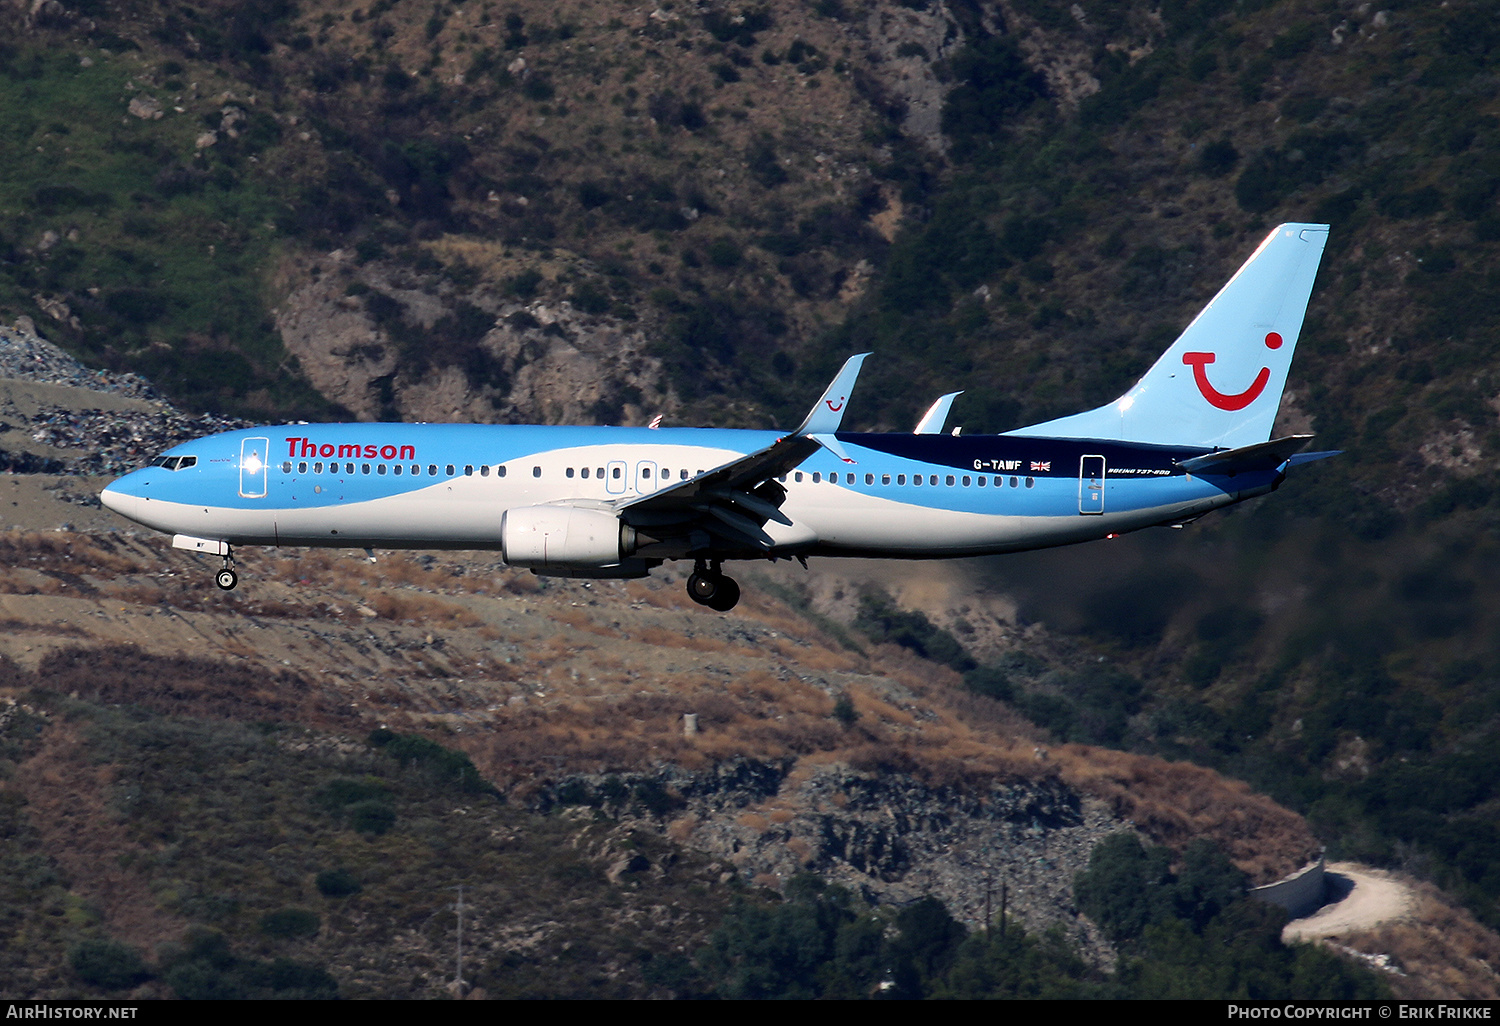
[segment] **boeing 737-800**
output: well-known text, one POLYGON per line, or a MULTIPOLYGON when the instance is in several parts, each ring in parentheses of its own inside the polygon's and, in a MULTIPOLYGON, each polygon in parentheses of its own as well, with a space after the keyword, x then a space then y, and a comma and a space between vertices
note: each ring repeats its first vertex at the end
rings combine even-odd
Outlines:
POLYGON ((851 433, 838 430, 865 354, 851 357, 801 424, 790 433, 723 429, 347 423, 239 430, 181 444, 103 490, 102 502, 132 520, 173 535, 174 546, 222 556, 218 586, 236 587, 232 548, 240 545, 499 549, 506 564, 553 577, 640 578, 667 560, 693 560, 687 591, 699 604, 725 611, 736 603, 740 588, 721 570, 725 561, 808 556, 927 558, 993 554, 1081 542, 1157 525, 1176 525, 1277 488, 1290 467, 1331 453, 1298 453, 1310 436, 1270 436, 1328 231, 1327 225, 1285 224, 1277 227, 1135 386, 1105 407, 997 435, 942 434, 952 394, 939 400, 913 433, 851 433))

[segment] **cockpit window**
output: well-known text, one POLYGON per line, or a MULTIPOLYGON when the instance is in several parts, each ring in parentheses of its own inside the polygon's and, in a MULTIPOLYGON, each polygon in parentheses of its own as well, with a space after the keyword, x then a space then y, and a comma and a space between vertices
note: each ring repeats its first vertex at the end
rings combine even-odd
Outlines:
POLYGON ((150 466, 159 466, 170 471, 174 471, 195 466, 197 462, 197 456, 160 456, 151 462, 150 466))

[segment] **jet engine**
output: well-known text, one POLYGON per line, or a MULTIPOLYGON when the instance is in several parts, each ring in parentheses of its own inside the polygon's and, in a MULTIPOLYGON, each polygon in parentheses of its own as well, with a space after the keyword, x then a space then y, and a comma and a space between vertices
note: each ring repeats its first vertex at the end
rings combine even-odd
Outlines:
POLYGON ((636 549, 636 532, 612 511, 565 505, 538 505, 508 509, 501 520, 502 557, 507 565, 539 569, 573 566, 615 566, 636 549))

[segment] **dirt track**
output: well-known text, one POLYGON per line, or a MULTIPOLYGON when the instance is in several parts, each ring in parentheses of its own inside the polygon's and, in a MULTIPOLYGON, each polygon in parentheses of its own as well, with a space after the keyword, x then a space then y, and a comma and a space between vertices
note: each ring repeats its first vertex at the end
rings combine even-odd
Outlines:
POLYGON ((1389 873, 1352 863, 1329 863, 1327 870, 1330 891, 1338 897, 1312 915, 1289 922, 1283 932, 1283 942, 1312 941, 1346 936, 1408 917, 1415 911, 1417 903, 1415 894, 1410 887, 1389 873))

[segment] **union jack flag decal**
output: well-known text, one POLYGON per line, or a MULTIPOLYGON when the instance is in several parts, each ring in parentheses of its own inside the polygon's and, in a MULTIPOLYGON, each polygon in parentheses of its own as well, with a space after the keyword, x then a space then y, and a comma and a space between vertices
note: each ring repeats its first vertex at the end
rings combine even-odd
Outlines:
POLYGON ((1031 471, 1036 472, 1050 472, 1051 466, 1051 461, 1031 461, 1030 466, 1031 471))

